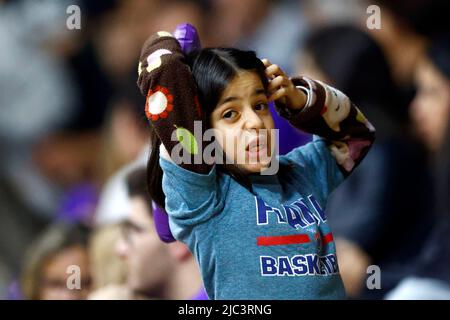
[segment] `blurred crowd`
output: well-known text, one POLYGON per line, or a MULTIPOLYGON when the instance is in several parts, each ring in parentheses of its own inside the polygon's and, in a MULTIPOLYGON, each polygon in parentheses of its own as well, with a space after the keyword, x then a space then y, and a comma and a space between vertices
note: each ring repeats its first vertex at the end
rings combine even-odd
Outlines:
MULTIPOLYGON (((0 0, 0 177, 0 299, 207 299, 196 262, 186 246, 177 242, 166 244, 159 240, 152 218, 153 210, 146 191, 146 162, 150 152, 144 107, 145 101, 136 87, 138 59, 142 45, 149 35, 160 30, 173 31, 178 24, 188 22, 197 27, 203 47, 230 46, 257 51, 258 57, 271 59, 290 74, 306 75, 327 82, 347 94, 377 128, 377 141, 359 168, 334 192, 326 208, 336 242, 340 269, 349 298, 357 299, 450 299, 450 61, 449 2, 444 0, 385 1, 341 0, 112 0, 105 1, 29 0, 0 0), (65 9, 74 3, 81 9, 81 29, 69 30, 65 24, 70 15, 65 9), (381 273, 381 287, 372 289, 367 286, 367 268, 371 265, 379 266, 381 273), (372 13, 366 10, 371 3, 380 6, 381 28, 368 29, 367 21, 372 13)), ((311 137, 287 126, 287 122, 277 116, 274 121, 280 130, 280 153, 310 141, 311 137)))

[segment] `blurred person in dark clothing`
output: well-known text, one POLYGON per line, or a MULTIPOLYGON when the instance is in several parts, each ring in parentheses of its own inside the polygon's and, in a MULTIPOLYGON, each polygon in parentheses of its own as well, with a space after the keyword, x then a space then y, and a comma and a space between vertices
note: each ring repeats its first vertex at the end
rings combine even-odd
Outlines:
POLYGON ((424 238, 428 233, 433 220, 432 214, 425 216, 429 199, 428 190, 429 184, 424 152, 408 133, 407 107, 391 75, 389 67, 381 49, 369 35, 355 27, 346 25, 324 27, 307 37, 303 73, 332 84, 344 92, 349 94, 377 128, 377 139, 366 160, 343 185, 339 187, 331 197, 327 205, 329 221, 335 233, 341 274, 349 296, 356 298, 381 298, 385 292, 394 286, 411 268, 409 264, 416 256, 424 238), (369 264, 378 265, 382 271, 382 281, 381 290, 365 290, 366 270, 369 264))
POLYGON ((428 239, 416 263, 416 267, 409 277, 405 278, 394 290, 387 295, 387 299, 450 299, 450 203, 449 199, 450 191, 450 37, 441 35, 433 39, 425 57, 421 59, 415 75, 418 90, 410 110, 417 136, 423 140, 430 153, 430 159, 429 163, 434 173, 434 199, 430 203, 429 211, 435 212, 437 219, 431 235, 428 239))
MULTIPOLYGON (((143 147, 148 145, 148 132, 145 120, 145 115, 141 107, 144 101, 135 88, 124 85, 118 88, 112 100, 102 132, 102 147, 99 151, 100 159, 98 171, 100 183, 103 187, 108 181, 120 168, 136 159, 142 151, 143 147)), ((135 75, 133 71, 133 80, 135 75)), ((133 84, 130 79, 130 85, 133 84)))
MULTIPOLYGON (((410 108, 410 112, 414 123, 414 127, 417 137, 421 139, 431 153, 432 158, 436 161, 445 156, 450 138, 447 131, 450 117, 450 36, 440 36, 435 39, 428 50, 427 54, 421 61, 417 69, 415 78, 418 89, 410 108)), ((445 163, 440 163, 437 167, 438 169, 442 165, 445 163)))
POLYGON ((386 0, 373 1, 380 6, 381 14, 381 29, 373 29, 368 32, 375 38, 382 48, 388 60, 396 82, 406 88, 414 85, 414 73, 420 58, 424 54, 430 38, 437 34, 441 33, 445 30, 449 31, 450 25, 448 22, 448 12, 450 12, 450 2, 446 0, 398 0, 394 1, 386 0))
POLYGON ((82 225, 54 224, 44 231, 34 244, 30 247, 26 256, 21 282, 22 291, 25 299, 38 300, 81 300, 86 298, 90 291, 91 280, 87 248, 88 236, 88 229, 82 225), (76 284, 76 278, 72 283, 70 277, 72 271, 74 276, 79 276, 79 286, 73 288, 68 284, 76 284), (69 266, 75 266, 79 268, 79 274, 70 270, 69 266))

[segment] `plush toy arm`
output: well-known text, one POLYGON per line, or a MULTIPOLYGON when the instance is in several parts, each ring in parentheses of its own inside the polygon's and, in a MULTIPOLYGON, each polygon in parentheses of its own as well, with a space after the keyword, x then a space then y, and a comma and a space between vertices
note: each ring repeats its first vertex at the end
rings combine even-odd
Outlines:
MULTIPOLYGON (((199 38, 195 27, 189 24, 179 24, 174 32, 174 35, 178 42, 184 54, 186 54, 201 47, 199 38)), ((176 241, 170 229, 167 213, 161 208, 154 203, 153 204, 153 218, 158 235, 162 241, 168 243, 176 241)), ((156 58, 150 58, 150 64, 153 62, 156 66, 159 62, 156 58)), ((139 67, 140 77, 143 71, 143 63, 140 62, 139 67)), ((149 64, 149 60, 147 55, 147 69, 149 64)), ((152 117, 150 114, 149 121, 152 121, 152 117)), ((148 108, 148 100, 145 108, 148 108)), ((163 53, 167 51, 159 51, 163 53)), ((148 111, 146 116, 149 116, 148 111)), ((160 37, 159 37, 154 39, 156 40, 160 37)), ((198 101, 194 101, 195 104, 198 101)), ((198 107, 197 103, 195 107, 198 107)), ((147 79, 142 79, 143 81, 147 79)))
POLYGON ((144 44, 141 54, 138 70, 139 74, 138 83, 141 93, 146 96, 145 111, 151 125, 171 157, 172 161, 185 169, 202 174, 208 173, 212 167, 212 164, 207 164, 203 161, 202 152, 207 143, 203 139, 203 115, 198 100, 196 85, 189 67, 186 63, 185 56, 177 39, 167 32, 160 32, 150 37, 144 44))

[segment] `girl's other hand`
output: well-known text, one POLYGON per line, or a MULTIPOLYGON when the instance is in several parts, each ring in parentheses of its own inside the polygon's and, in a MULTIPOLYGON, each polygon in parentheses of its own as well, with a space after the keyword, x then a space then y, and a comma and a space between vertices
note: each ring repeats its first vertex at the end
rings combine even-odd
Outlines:
POLYGON ((305 106, 307 98, 304 92, 296 88, 294 84, 281 68, 277 65, 272 63, 266 59, 261 59, 266 68, 266 75, 269 79, 269 84, 268 89, 269 95, 269 101, 278 101, 286 105, 288 108, 296 110, 302 109, 305 106))

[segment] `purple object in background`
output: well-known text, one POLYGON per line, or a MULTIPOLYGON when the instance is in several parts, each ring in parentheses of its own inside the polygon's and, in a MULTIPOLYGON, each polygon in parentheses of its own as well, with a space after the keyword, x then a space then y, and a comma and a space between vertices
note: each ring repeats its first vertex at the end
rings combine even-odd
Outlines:
POLYGON ((200 49, 201 45, 199 37, 196 28, 190 24, 186 23, 178 24, 174 32, 174 36, 178 41, 184 53, 187 54, 194 50, 200 49))
POLYGON ((171 232, 169 225, 168 217, 167 213, 153 202, 152 201, 153 215, 156 230, 159 236, 162 241, 168 243, 176 241, 171 232))
POLYGON ((190 299, 188 300, 209 300, 209 298, 204 288, 202 287, 197 294, 190 299))
POLYGON ((296 147, 303 145, 311 141, 312 137, 310 134, 302 132, 296 128, 292 127, 288 121, 280 116, 278 114, 275 110, 273 101, 268 104, 274 120, 275 128, 279 130, 279 154, 282 155, 286 154, 296 147))
POLYGON ((96 188, 91 184, 87 183, 78 185, 72 188, 65 193, 61 202, 59 210, 56 219, 60 221, 71 223, 82 223, 89 225, 95 212, 95 210, 98 200, 98 193, 96 188))
POLYGON ((7 300, 24 300, 24 298, 21 290, 20 285, 18 280, 13 280, 8 288, 8 293, 7 300))

